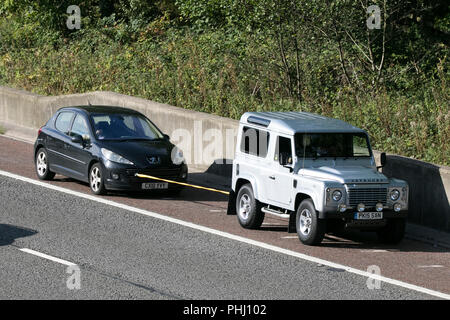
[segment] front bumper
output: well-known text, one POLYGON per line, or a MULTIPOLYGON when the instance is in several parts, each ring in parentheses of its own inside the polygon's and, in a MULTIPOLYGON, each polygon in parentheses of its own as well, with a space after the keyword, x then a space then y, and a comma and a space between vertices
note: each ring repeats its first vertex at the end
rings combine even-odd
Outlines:
MULTIPOLYGON (((339 212, 325 212, 321 218, 332 219, 337 219, 354 220, 354 216, 356 212, 356 210, 348 210, 343 213, 339 212)), ((383 213, 383 219, 402 218, 406 218, 408 214, 407 210, 396 212, 392 210, 390 210, 386 209, 382 211, 383 213)), ((365 210, 368 212, 372 212, 372 210, 365 210)))
MULTIPOLYGON (((127 168, 123 166, 111 165, 113 166, 107 164, 104 169, 105 179, 105 186, 107 190, 126 191, 156 191, 154 190, 148 190, 142 189, 142 183, 163 182, 155 179, 141 178, 135 176, 136 173, 144 174, 179 182, 187 182, 188 170, 185 164, 178 166, 165 166, 150 168, 144 168, 140 169, 136 168, 127 168)), ((183 186, 172 183, 168 183, 168 189, 158 189, 161 190, 179 190, 183 188, 183 186)))

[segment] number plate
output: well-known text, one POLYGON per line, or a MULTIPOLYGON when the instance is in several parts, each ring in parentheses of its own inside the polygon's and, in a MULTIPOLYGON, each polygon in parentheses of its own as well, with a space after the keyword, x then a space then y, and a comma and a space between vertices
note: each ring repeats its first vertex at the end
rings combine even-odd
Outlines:
POLYGON ((165 183, 142 183, 142 189, 148 190, 151 189, 168 189, 168 183, 164 182, 165 183))
POLYGON ((374 220, 383 219, 383 212, 358 212, 354 214, 354 219, 359 220, 374 220))

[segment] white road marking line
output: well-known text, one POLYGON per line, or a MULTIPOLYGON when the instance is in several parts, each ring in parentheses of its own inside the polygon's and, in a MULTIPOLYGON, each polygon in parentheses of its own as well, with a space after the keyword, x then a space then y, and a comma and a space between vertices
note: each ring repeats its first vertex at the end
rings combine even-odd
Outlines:
POLYGON ((284 237, 280 237, 283 239, 298 239, 298 236, 282 236, 284 237))
POLYGON ((442 265, 419 265, 418 268, 441 268, 445 266, 442 265))
POLYGON ((34 250, 25 248, 19 249, 19 250, 42 258, 56 262, 65 265, 70 266, 74 266, 77 264, 68 261, 51 256, 34 250))
POLYGON ((365 252, 378 253, 382 253, 389 252, 388 250, 382 249, 370 249, 368 250, 361 250, 361 252, 365 252))
POLYGON ((311 256, 258 241, 210 228, 160 214, 142 209, 119 203, 109 200, 60 187, 4 171, 0 170, 1 175, 50 189, 93 201, 151 217, 180 225, 219 236, 251 245, 291 256, 315 263, 325 265, 334 268, 346 270, 348 272, 394 285, 444 299, 450 300, 450 294, 445 293, 429 289, 401 281, 378 275, 354 268, 311 256))
POLYGON ((262 223, 262 225, 283 225, 284 227, 285 223, 281 223, 271 222, 265 222, 267 223, 262 223))
POLYGON ((221 212, 224 210, 215 209, 211 209, 208 211, 213 212, 221 212))

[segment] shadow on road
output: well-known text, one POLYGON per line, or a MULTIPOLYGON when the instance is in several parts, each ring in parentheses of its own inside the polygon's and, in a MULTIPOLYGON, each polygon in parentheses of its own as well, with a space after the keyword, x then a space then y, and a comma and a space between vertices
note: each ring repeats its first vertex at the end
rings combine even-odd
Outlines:
MULTIPOLYGON (((428 243, 423 242, 406 238, 399 245, 388 245, 380 243, 374 232, 362 232, 354 230, 346 230, 327 234, 320 246, 324 247, 360 250, 380 250, 388 252, 417 252, 446 253, 450 252, 450 249, 443 247, 436 247, 428 243)), ((137 200, 152 200, 175 201, 204 202, 222 202, 226 203, 228 200, 228 196, 223 194, 209 191, 187 187, 177 195, 170 194, 164 191, 140 192, 108 192, 108 197, 127 198, 137 200)), ((289 236, 296 235, 287 233, 287 221, 275 219, 274 221, 286 223, 286 225, 271 224, 263 225, 260 229, 261 232, 279 232, 289 236)), ((88 183, 79 182, 73 179, 59 176, 56 181, 76 184, 78 191, 90 192, 88 183)), ((195 173, 196 178, 202 178, 205 173, 195 173)), ((219 189, 227 190, 226 186, 214 186, 219 189)), ((212 204, 215 208, 217 204, 212 204)), ((202 184, 206 187, 209 185, 202 184)), ((202 179, 195 179, 198 181, 202 179)))
POLYGON ((389 252, 419 252, 442 253, 446 253, 450 252, 448 248, 430 245, 431 244, 414 240, 408 238, 408 234, 399 244, 394 245, 384 244, 379 241, 375 232, 365 232, 354 230, 346 230, 338 232, 326 234, 321 246, 333 248, 340 248, 364 250, 377 250, 389 252))
POLYGON ((7 224, 0 224, 0 246, 3 246, 12 244, 16 239, 31 236, 37 234, 38 232, 34 230, 16 226, 7 224))
MULTIPOLYGON (((107 196, 116 197, 121 197, 146 200, 167 200, 167 197, 174 201, 228 201, 228 196, 224 194, 190 187, 186 187, 178 194, 173 194, 169 192, 160 190, 144 191, 108 191, 107 196)), ((74 185, 78 186, 74 190, 90 193, 89 184, 70 178, 58 176, 53 180, 56 182, 60 182, 67 183, 67 186, 62 185, 62 187, 72 189, 74 185)), ((216 188, 220 190, 228 191, 227 187, 212 186, 196 183, 199 185, 206 187, 216 188)))

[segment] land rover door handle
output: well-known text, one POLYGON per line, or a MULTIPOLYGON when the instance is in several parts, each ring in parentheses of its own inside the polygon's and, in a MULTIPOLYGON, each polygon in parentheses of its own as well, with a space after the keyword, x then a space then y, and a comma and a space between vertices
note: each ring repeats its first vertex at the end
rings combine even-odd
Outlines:
POLYGON ((274 175, 269 176, 270 179, 275 180, 276 179, 274 175))

